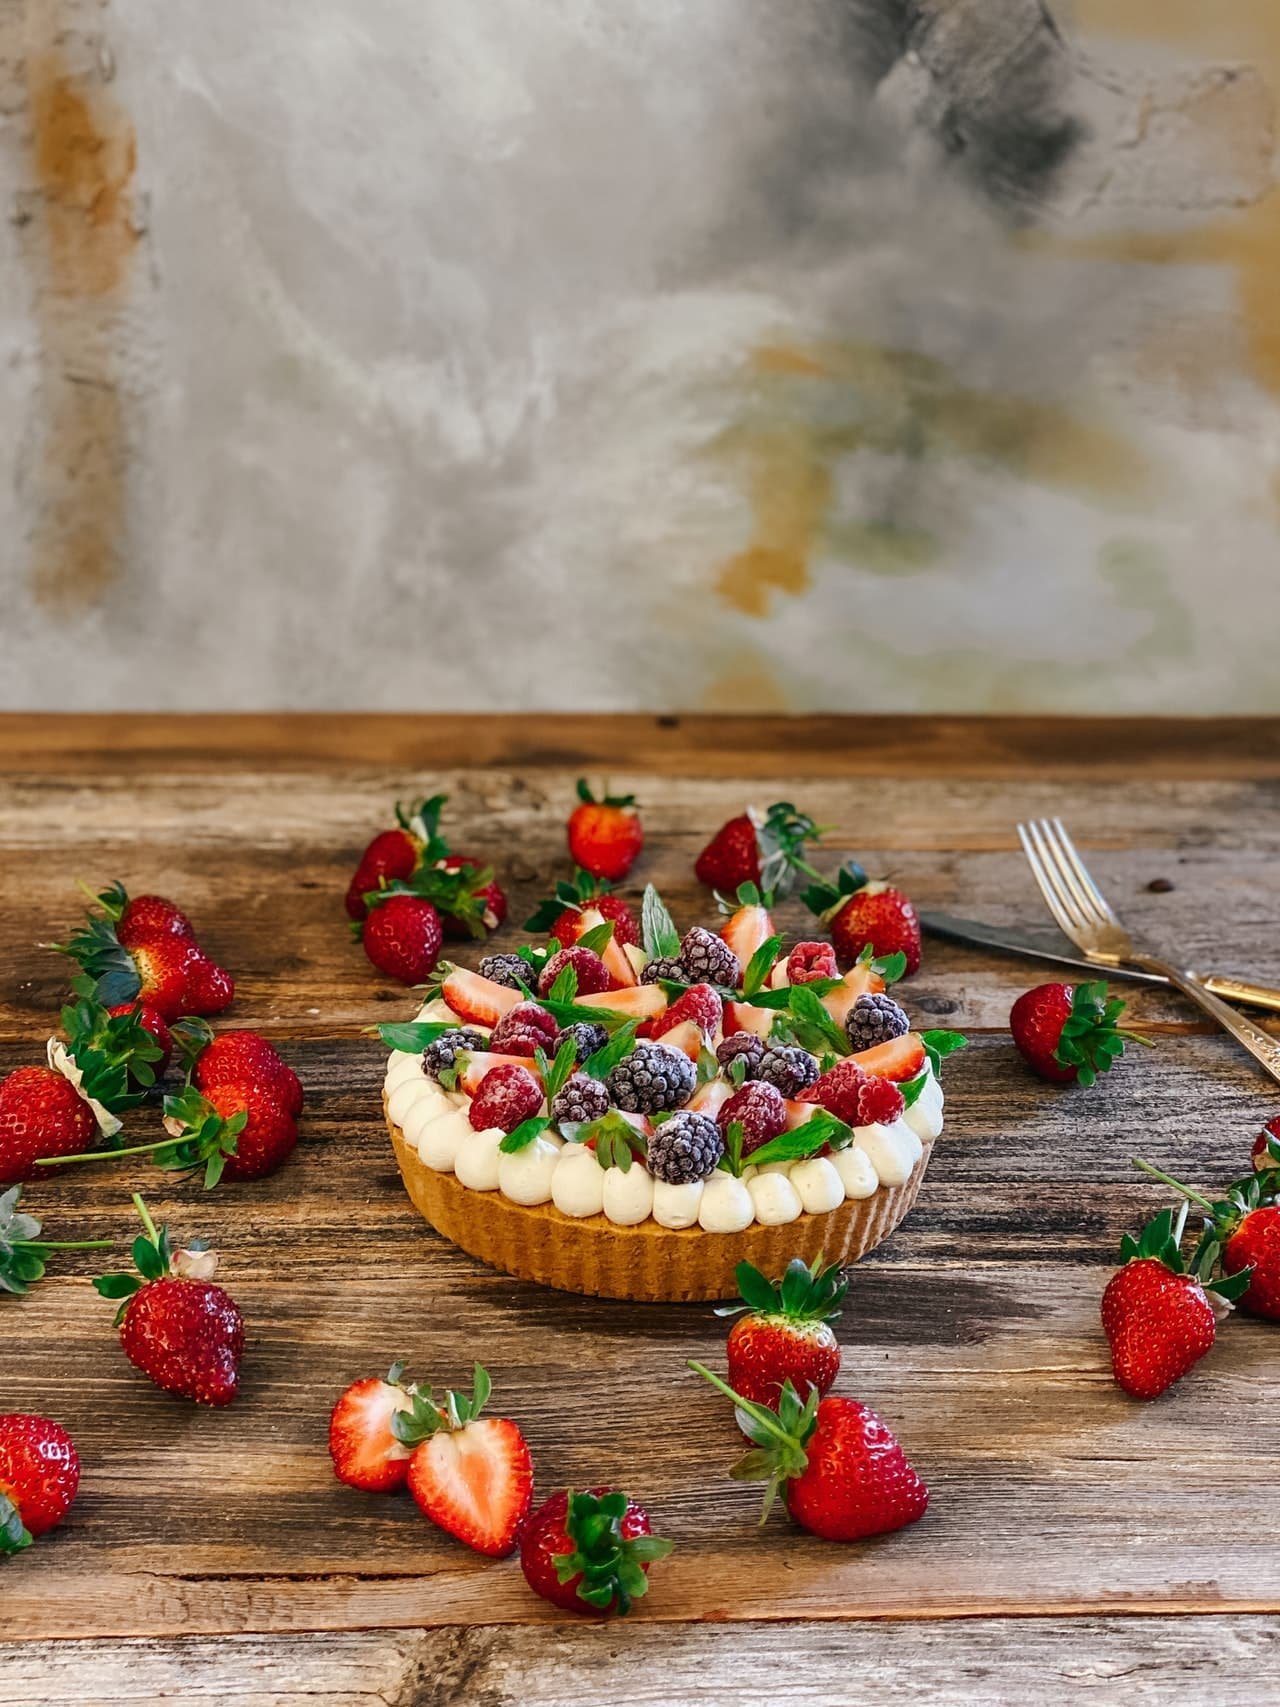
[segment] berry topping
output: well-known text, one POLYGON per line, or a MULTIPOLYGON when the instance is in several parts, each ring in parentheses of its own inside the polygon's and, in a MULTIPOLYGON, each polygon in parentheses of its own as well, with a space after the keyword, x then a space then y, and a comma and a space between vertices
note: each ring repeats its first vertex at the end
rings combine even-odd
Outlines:
POLYGON ((654 1178, 673 1184, 685 1184, 710 1177, 724 1152, 723 1139, 715 1120, 690 1110, 683 1110, 659 1126, 648 1144, 648 1168, 654 1178))
POLYGON ((702 927, 694 926, 683 938, 680 945, 679 962, 683 979, 689 983, 708 982, 730 988, 737 988, 743 971, 738 957, 722 938, 702 927))
POLYGON ((454 1067, 459 1052, 486 1051, 488 1040, 479 1032, 471 1028, 456 1028, 443 1033, 427 1046, 422 1057, 424 1070, 428 1077, 439 1081, 442 1072, 454 1067))
POLYGON ((548 959, 539 977, 538 986, 540 995, 547 996, 562 973, 571 968, 576 976, 576 996, 605 993, 611 989, 613 981, 601 957, 589 949, 577 945, 560 950, 548 959))
POLYGON ((641 984, 652 984, 664 981, 686 984, 687 980, 685 971, 679 959, 671 956, 659 956, 648 961, 640 975, 641 984))
POLYGON ((520 955, 512 953, 496 953, 482 957, 478 967, 479 975, 491 982, 513 989, 529 987, 533 978, 532 968, 520 955))
POLYGON ((820 1070, 818 1060, 806 1050, 797 1046, 778 1045, 767 1050, 757 1064, 755 1078, 774 1086, 784 1098, 794 1098, 818 1080, 820 1070))
POLYGON ((493 1030, 489 1046, 496 1052, 524 1054, 525 1050, 512 1048, 513 1041, 531 1036, 536 1046, 553 1052, 559 1028, 557 1022, 545 1009, 530 1001, 520 1003, 501 1018, 493 1030))
POLYGON ((787 982, 791 985, 806 983, 821 978, 838 978, 840 974, 834 948, 830 943, 821 941, 802 941, 793 947, 786 964, 787 982))
POLYGON ((720 1025, 723 1011, 723 1002, 717 991, 708 984, 703 983, 694 985, 682 993, 668 1009, 659 1022, 664 1032, 691 1020, 705 1036, 710 1037, 720 1025))
POLYGON ((731 1124, 741 1124, 743 1137, 742 1152, 744 1158, 783 1131, 787 1124, 787 1113, 783 1097, 773 1085, 750 1080, 733 1094, 717 1111, 716 1119, 722 1133, 727 1132, 731 1124))
POLYGON ((576 1022, 558 1032, 553 1050, 547 1053, 554 1055, 567 1039, 573 1039, 577 1060, 580 1065, 610 1041, 607 1027, 595 1022, 576 1022))
POLYGON ((816 1103, 850 1126, 864 1124, 860 1119, 861 1093, 867 1081, 867 1073, 852 1059, 845 1059, 838 1062, 798 1096, 798 1101, 816 1103))
POLYGON ((543 1099, 542 1088, 532 1074, 519 1065, 508 1063, 493 1067, 480 1082, 470 1106, 469 1117, 472 1127, 479 1132, 495 1127, 509 1134, 524 1121, 537 1114, 543 1099))
POLYGON ((867 1075, 859 1093, 857 1126, 867 1126, 875 1124, 891 1124, 902 1116, 905 1106, 905 1099, 897 1084, 888 1079, 867 1075))
POLYGON ((681 1051, 656 1043, 641 1043, 613 1069, 609 1076, 608 1087, 611 1101, 624 1111, 652 1114, 681 1107, 692 1095, 696 1085, 696 1071, 693 1063, 681 1051))
POLYGON ((869 1049, 907 1034, 911 1028, 908 1016, 899 1004, 886 994, 862 993, 845 1017, 845 1027, 852 1051, 857 1052, 869 1049))
POLYGON ((766 1052, 766 1045, 763 1039, 748 1031, 738 1031, 723 1039, 716 1051, 717 1059, 722 1068, 729 1069, 735 1060, 741 1059, 745 1064, 746 1077, 754 1077, 757 1069, 766 1052))
POLYGON ((581 1073, 574 1073, 556 1094, 550 1105, 550 1117, 557 1126, 579 1123, 586 1123, 600 1118, 607 1112, 610 1105, 609 1093, 602 1082, 581 1073))

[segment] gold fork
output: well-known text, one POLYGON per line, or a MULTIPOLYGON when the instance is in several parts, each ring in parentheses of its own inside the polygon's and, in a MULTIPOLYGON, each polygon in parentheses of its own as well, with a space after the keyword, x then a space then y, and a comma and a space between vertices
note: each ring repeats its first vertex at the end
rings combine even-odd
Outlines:
POLYGON ((1197 975, 1138 949, 1084 865, 1060 819, 1040 819, 1016 826, 1022 845, 1047 906, 1059 927, 1090 961, 1104 968, 1128 964, 1160 975, 1213 1018, 1256 1058, 1273 1079, 1280 1081, 1280 1043, 1217 997, 1197 975))

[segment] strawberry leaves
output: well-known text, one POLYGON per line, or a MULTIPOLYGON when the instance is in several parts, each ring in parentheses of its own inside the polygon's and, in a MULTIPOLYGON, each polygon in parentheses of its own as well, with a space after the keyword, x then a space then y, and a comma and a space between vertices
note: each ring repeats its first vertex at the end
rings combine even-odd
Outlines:
POLYGON ((624 1173, 629 1171, 635 1157, 644 1158, 647 1154, 647 1145, 643 1134, 630 1124, 619 1111, 612 1109, 595 1121, 564 1127, 565 1135, 582 1144, 593 1145, 597 1161, 602 1168, 618 1167, 624 1173))
POLYGON ((1072 995, 1071 1009, 1052 1057, 1062 1067, 1076 1067, 1079 1084, 1092 1086, 1100 1074, 1106 1072, 1123 1053, 1127 1041, 1149 1042, 1132 1031, 1119 1028, 1116 1023, 1126 1005, 1120 998, 1109 998, 1105 979, 1075 985, 1072 995))
POLYGON ((41 1240, 42 1224, 35 1216, 20 1209, 22 1186, 16 1185, 0 1195, 0 1293, 22 1296, 45 1275, 48 1256, 55 1251, 110 1248, 115 1241, 107 1240, 60 1242, 41 1240))
POLYGON ((772 1282, 746 1260, 739 1263, 735 1271, 741 1302, 715 1309, 717 1316, 732 1316, 746 1310, 759 1314, 784 1316, 794 1321, 833 1321, 840 1315, 849 1283, 838 1263, 822 1268, 820 1256, 809 1266, 799 1257, 791 1259, 780 1281, 772 1282))
POLYGON ((550 929, 567 909, 585 910, 599 896, 612 893, 612 884, 579 866, 575 868, 572 881, 558 881, 552 895, 539 903, 533 914, 525 922, 523 928, 529 932, 539 933, 550 929))
POLYGON ((556 1577, 563 1584, 580 1577, 576 1592, 581 1600, 601 1610, 612 1609, 625 1616, 635 1599, 647 1593, 648 1579, 644 1566, 668 1556, 674 1543, 651 1534, 624 1538, 621 1526, 629 1505, 627 1494, 614 1490, 601 1495, 569 1491, 564 1529, 574 1550, 555 1556, 556 1577))
POLYGON ((819 879, 803 891, 800 898, 810 911, 824 919, 839 909, 854 894, 865 887, 868 880, 866 872, 854 861, 850 860, 839 868, 833 880, 819 879))

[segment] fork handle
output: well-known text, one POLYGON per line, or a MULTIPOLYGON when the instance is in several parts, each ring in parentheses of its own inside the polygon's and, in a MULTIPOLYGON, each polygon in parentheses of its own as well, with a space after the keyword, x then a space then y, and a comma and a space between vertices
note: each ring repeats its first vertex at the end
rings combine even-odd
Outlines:
POLYGON ((1280 1013, 1280 990, 1229 977, 1192 973, 1214 994, 1229 1002, 1280 1013))
POLYGON ((1151 956, 1139 954, 1132 957, 1135 963, 1144 969, 1164 975, 1172 985, 1212 1017, 1254 1056, 1269 1075, 1280 1083, 1280 1041, 1266 1033, 1212 992, 1197 976, 1151 956))

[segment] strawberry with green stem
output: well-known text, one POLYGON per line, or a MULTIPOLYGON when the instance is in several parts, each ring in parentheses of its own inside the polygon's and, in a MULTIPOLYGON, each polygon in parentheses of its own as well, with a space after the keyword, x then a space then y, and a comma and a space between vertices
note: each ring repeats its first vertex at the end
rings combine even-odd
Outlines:
POLYGON ((498 927, 506 916, 507 899, 493 876, 468 857, 453 852, 440 830, 440 818, 448 796, 442 794, 395 806, 396 827, 379 833, 366 847, 346 892, 345 907, 349 917, 358 923, 365 919, 372 895, 405 889, 439 908, 444 935, 451 938, 479 937, 498 927))
POLYGON ((72 1438, 61 1425, 45 1417, 20 1413, 0 1414, 0 1560, 27 1549, 34 1540, 61 1524, 76 1497, 80 1476, 80 1461, 72 1438))
POLYGON ((616 882, 626 877, 644 845, 644 834, 633 795, 614 795, 607 792, 597 799, 585 779, 580 778, 576 786, 579 803, 568 819, 566 830, 569 851, 576 864, 594 876, 616 882))
POLYGON ((767 1483, 761 1523, 766 1520, 780 1491, 793 1520, 820 1538, 846 1542, 892 1532, 917 1521, 927 1509, 929 1492, 891 1431, 873 1411, 854 1399, 821 1395, 814 1387, 803 1402, 789 1381, 783 1384, 776 1409, 747 1399, 701 1364, 690 1360, 689 1366, 733 1402, 739 1426, 754 1446, 730 1471, 734 1479, 767 1483))
POLYGON ((520 1552, 522 1572, 533 1591, 562 1609, 593 1616, 627 1615, 634 1601, 647 1593, 649 1566, 670 1554, 673 1543, 653 1535, 646 1510, 622 1491, 596 1488, 583 1492, 558 1490, 528 1517, 521 1531, 520 1552))
POLYGON ((1122 1000, 1110 997, 1105 979, 1075 985, 1059 982, 1046 983, 1026 992, 1015 1001, 1010 1016, 1010 1029, 1016 1047, 1037 1075, 1052 1083, 1080 1083, 1088 1088, 1122 1056, 1127 1041, 1150 1046, 1150 1039, 1116 1024, 1126 1007, 1122 1000))
POLYGON ((840 1366, 840 1348, 830 1324, 838 1318, 849 1286, 838 1263, 822 1268, 820 1257, 810 1265, 794 1257, 779 1281, 771 1282, 749 1262, 740 1262, 734 1271, 742 1302, 716 1309, 717 1316, 738 1315, 727 1337, 729 1384, 747 1399, 775 1407, 784 1381, 789 1381, 802 1398, 815 1388, 822 1396, 832 1387, 840 1366))
POLYGON ((140 1002, 154 1010, 167 1024, 185 1013, 220 1013, 234 997, 234 983, 229 974, 202 951, 193 937, 164 932, 123 942, 117 932, 118 894, 124 892, 118 883, 98 896, 103 912, 87 915, 85 926, 66 943, 46 945, 74 960, 92 984, 93 995, 106 1009, 140 1002))
POLYGON ((1183 1204, 1176 1223, 1172 1209, 1161 1210, 1136 1237, 1126 1233, 1121 1243, 1121 1266, 1108 1282, 1101 1303, 1102 1324, 1111 1349, 1113 1372, 1117 1383, 1134 1398, 1155 1399, 1184 1376, 1211 1349, 1216 1340, 1217 1320, 1210 1293, 1226 1304, 1236 1300, 1248 1282, 1247 1275, 1213 1280, 1210 1255, 1201 1250, 1188 1266, 1180 1250, 1188 1205, 1183 1204))
POLYGON ((243 1316, 233 1298, 212 1280, 218 1261, 206 1245, 197 1242, 175 1251, 166 1227, 157 1228, 140 1194, 131 1199, 145 1229, 131 1247, 137 1274, 111 1273, 94 1280, 95 1289, 105 1298, 122 1301, 115 1318, 123 1349, 130 1362, 162 1389, 206 1406, 223 1407, 235 1400, 239 1385, 239 1367, 245 1340, 243 1316))
POLYGON ((573 946, 583 930, 582 917, 585 912, 595 911, 614 926, 614 939, 622 946, 640 946, 641 928, 632 909, 620 896, 615 894, 609 881, 595 876, 581 867, 576 867, 572 879, 557 882, 553 894, 541 902, 522 927, 532 933, 545 933, 557 939, 561 946, 573 946))
MULTIPOLYGON (((1192 1262, 1196 1272, 1208 1275, 1220 1268, 1234 1288, 1225 1293, 1245 1312, 1275 1321, 1280 1319, 1280 1170, 1253 1172, 1227 1186, 1225 1196, 1212 1201, 1141 1158, 1134 1158, 1135 1166, 1178 1192, 1187 1203, 1204 1213, 1204 1230, 1192 1262), (1244 1282, 1234 1290, 1235 1281, 1244 1282)), ((1224 1291, 1224 1282, 1214 1283, 1220 1295, 1224 1291)))
POLYGON ((19 1208, 23 1187, 16 1185, 0 1195, 0 1292, 22 1296, 45 1275, 47 1258, 54 1252, 111 1249, 116 1240, 51 1241, 41 1238, 42 1226, 38 1218, 19 1208))
POLYGON ((833 882, 820 880, 805 890, 801 899, 827 925, 839 962, 850 965, 856 962, 868 946, 876 958, 901 952, 905 956, 907 976, 919 970, 922 952, 921 926, 913 903, 902 890, 884 881, 871 881, 858 863, 850 861, 840 868, 833 882))
POLYGON ((701 883, 720 893, 733 894, 744 882, 754 884, 758 890, 782 896, 787 894, 800 874, 820 881, 819 873, 803 858, 807 844, 820 838, 825 830, 789 802, 775 802, 764 811, 751 807, 722 825, 695 860, 695 874, 701 883))

